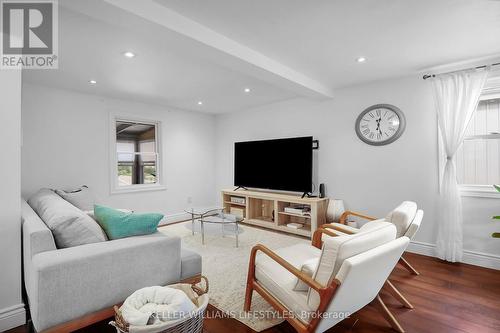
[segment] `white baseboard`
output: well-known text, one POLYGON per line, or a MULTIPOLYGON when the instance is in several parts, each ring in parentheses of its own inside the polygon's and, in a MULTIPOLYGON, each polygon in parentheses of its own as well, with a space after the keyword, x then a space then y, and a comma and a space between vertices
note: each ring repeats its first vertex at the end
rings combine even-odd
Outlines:
MULTIPOLYGON (((464 263, 483 267, 488 268, 500 270, 500 256, 479 252, 476 251, 464 250, 462 261, 464 263)), ((413 241, 412 240, 408 247, 407 251, 410 252, 424 255, 434 257, 436 257, 435 246, 436 245, 428 243, 413 241)))
POLYGON ((1 332, 26 324, 26 313, 25 309, 24 304, 19 304, 4 309, 0 309, 0 332, 1 332))

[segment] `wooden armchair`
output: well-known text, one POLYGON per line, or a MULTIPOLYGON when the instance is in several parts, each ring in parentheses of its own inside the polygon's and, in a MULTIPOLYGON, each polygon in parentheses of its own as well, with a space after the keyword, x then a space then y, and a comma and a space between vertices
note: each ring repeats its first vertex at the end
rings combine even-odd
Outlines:
POLYGON ((407 237, 396 238, 396 227, 389 222, 377 221, 370 233, 360 233, 345 237, 326 237, 325 244, 321 246, 321 235, 335 236, 340 235, 333 230, 321 228, 316 231, 312 245, 302 243, 274 251, 262 245, 255 245, 251 251, 244 307, 245 312, 250 310, 253 291, 257 292, 299 332, 322 332, 332 327, 349 315, 375 300, 384 316, 397 332, 405 332, 377 294, 384 285, 392 294, 398 291, 390 284, 386 284, 386 280, 410 241, 407 237), (318 262, 315 272, 312 277, 301 270, 302 264, 308 259, 317 258, 318 262), (306 285, 306 290, 297 289, 299 281, 306 285))
MULTIPOLYGON (((395 224, 398 231, 397 237, 405 236, 411 239, 415 236, 420 226, 423 216, 423 210, 417 210, 417 206, 414 202, 406 201, 387 215, 386 220, 395 224)), ((353 234, 359 232, 359 229, 348 226, 346 223, 349 216, 355 216, 370 221, 377 220, 377 218, 351 211, 346 211, 341 216, 338 223, 331 223, 322 225, 322 228, 331 229, 335 230, 337 233, 346 234, 353 234)), ((415 275, 419 275, 418 271, 402 256, 398 262, 411 273, 415 275)))

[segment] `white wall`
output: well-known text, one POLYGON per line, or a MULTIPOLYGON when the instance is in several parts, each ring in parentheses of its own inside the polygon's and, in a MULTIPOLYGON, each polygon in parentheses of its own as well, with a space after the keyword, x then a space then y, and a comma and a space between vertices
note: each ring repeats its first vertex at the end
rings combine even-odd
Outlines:
MULTIPOLYGON (((197 113, 171 110, 161 107, 109 99, 96 96, 30 85, 23 85, 23 115, 24 145, 22 151, 22 192, 25 197, 42 187, 60 187, 84 184, 91 186, 104 204, 141 210, 159 210, 169 215, 179 213, 188 205, 187 198, 192 196, 194 205, 212 205, 220 199, 218 191, 233 184, 233 145, 235 141, 310 135, 320 140, 320 150, 316 153, 316 183, 326 183, 329 197, 343 198, 350 209, 381 217, 403 200, 415 200, 425 212, 424 222, 410 250, 432 255, 435 242, 438 188, 437 143, 437 127, 430 86, 418 77, 379 82, 340 90, 332 100, 324 102, 296 99, 239 112, 214 116, 197 113), (130 113, 162 121, 164 159, 167 191, 114 195, 109 195, 109 159, 107 149, 108 111, 130 113), (359 140, 354 132, 354 123, 357 116, 364 108, 377 103, 394 104, 402 109, 407 119, 407 128, 402 137, 390 145, 379 147, 369 146, 359 140)), ((497 240, 490 238, 492 232, 500 229, 500 224, 490 221, 491 214, 500 214, 500 200, 464 197, 464 246, 466 250, 465 261, 500 268, 500 246, 497 240)))
POLYGON ((21 221, 20 212, 21 154, 20 149, 21 141, 21 72, 16 70, 0 70, 0 123, 2 128, 0 132, 0 150, 2 154, 2 163, 0 163, 0 172, 3 176, 0 188, 0 261, 1 265, 0 282, 0 332, 24 324, 25 320, 25 312, 21 297, 21 221))
POLYGON ((159 211, 171 217, 181 213, 183 209, 192 205, 213 206, 215 161, 214 134, 215 121, 213 116, 200 113, 180 111, 158 106, 111 99, 69 91, 25 84, 23 90, 22 124, 23 128, 22 169, 22 193, 25 198, 42 187, 61 188, 86 184, 94 191, 99 202, 115 207, 128 208, 140 211, 159 211), (163 179, 167 189, 163 191, 142 192, 110 195, 108 142, 109 118, 109 112, 162 121, 163 179), (188 197, 192 198, 192 204, 188 203, 188 197))
MULTIPOLYGON (((383 216, 403 200, 414 200, 425 212, 424 222, 414 241, 418 242, 411 249, 432 255, 435 242, 438 187, 437 142, 437 125, 431 92, 429 84, 418 77, 379 82, 340 90, 331 101, 317 102, 300 99, 288 101, 240 112, 216 116, 216 133, 216 190, 233 185, 233 145, 234 141, 312 135, 321 142, 317 157, 318 183, 326 183, 328 196, 344 199, 348 209, 362 211, 375 216, 383 216), (354 131, 355 120, 361 111, 370 106, 379 103, 395 104, 404 112, 407 120, 407 128, 402 137, 390 145, 378 147, 370 146, 360 141, 354 131)), ((494 209, 500 213, 500 200, 494 199, 464 198, 465 216, 465 250, 489 253, 499 265, 499 241, 489 237, 494 228, 500 230, 500 222, 496 226, 489 220, 494 209)))

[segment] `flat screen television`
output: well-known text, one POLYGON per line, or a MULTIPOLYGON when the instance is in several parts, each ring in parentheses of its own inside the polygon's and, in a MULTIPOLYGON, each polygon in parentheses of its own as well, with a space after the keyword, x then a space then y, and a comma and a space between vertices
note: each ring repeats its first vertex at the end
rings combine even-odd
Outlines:
POLYGON ((308 137, 301 137, 258 141, 236 142, 234 154, 234 185, 240 187, 245 187, 288 191, 301 192, 312 192, 313 154, 313 136, 308 137))

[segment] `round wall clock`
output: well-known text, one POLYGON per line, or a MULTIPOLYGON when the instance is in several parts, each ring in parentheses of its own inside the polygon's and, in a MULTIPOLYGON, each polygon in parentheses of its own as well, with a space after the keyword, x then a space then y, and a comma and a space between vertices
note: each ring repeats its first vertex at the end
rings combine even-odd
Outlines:
POLYGON ((377 146, 384 145, 391 143, 398 139, 404 132, 406 123, 404 115, 400 109, 395 106, 387 104, 377 104, 365 109, 358 117, 355 124, 356 133, 362 141, 368 144, 377 146))

